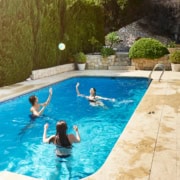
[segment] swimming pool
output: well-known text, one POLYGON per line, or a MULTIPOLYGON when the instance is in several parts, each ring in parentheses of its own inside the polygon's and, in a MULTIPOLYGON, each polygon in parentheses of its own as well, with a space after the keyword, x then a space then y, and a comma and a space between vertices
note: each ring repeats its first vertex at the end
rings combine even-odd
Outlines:
POLYGON ((77 77, 68 79, 56 84, 52 85, 53 89, 53 96, 51 102, 45 111, 44 116, 33 121, 32 122, 29 116, 29 111, 30 105, 27 98, 34 93, 39 97, 39 101, 42 102, 46 100, 49 87, 46 87, 36 91, 2 103, 0 105, 0 118, 1 122, 0 133, 0 141, 1 145, 0 152, 0 170, 6 170, 14 172, 48 180, 69 179, 79 179, 87 176, 95 172, 104 162, 127 123, 145 92, 148 86, 148 78, 136 78, 92 77, 77 77), (82 143, 74 145, 73 154, 70 158, 64 159, 60 162, 54 155, 54 145, 42 144, 43 123, 49 122, 48 136, 55 133, 55 124, 60 119, 64 119, 68 123, 68 132, 73 132, 72 128, 73 124, 78 125, 82 143), (116 102, 112 103, 113 102, 103 101, 107 108, 94 107, 90 106, 88 101, 82 98, 76 96, 75 88, 76 82, 80 82, 80 89, 81 93, 89 95, 89 87, 96 87, 98 95, 116 99, 116 102))

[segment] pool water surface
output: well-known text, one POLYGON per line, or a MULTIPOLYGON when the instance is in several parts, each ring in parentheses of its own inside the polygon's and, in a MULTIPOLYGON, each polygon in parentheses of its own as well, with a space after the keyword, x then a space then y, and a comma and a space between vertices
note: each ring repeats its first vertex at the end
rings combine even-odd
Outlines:
POLYGON ((4 102, 0 103, 0 142, 1 146, 0 151, 0 172, 5 170, 47 180, 65 180, 70 179, 77 180, 92 174, 98 170, 105 161, 122 132, 148 87, 148 78, 135 78, 95 77, 75 77, 60 82, 4 102), (73 124, 78 126, 81 138, 81 142, 73 145, 72 157, 59 159, 54 155, 55 147, 56 146, 42 143, 43 128, 45 123, 49 123, 48 136, 55 134, 55 126, 58 120, 65 120, 68 125, 68 133, 73 133, 73 124), (49 86, 53 88, 53 94, 51 102, 45 110, 43 116, 35 119, 34 120, 30 118, 30 104, 28 100, 29 96, 34 95, 38 96, 40 102, 44 102, 48 95, 49 86), (89 89, 92 87, 96 87, 97 95, 110 98, 115 98, 115 102, 103 101, 105 107, 92 107, 85 98, 77 97, 75 87, 78 81, 80 84, 79 89, 82 94, 89 95, 89 89))

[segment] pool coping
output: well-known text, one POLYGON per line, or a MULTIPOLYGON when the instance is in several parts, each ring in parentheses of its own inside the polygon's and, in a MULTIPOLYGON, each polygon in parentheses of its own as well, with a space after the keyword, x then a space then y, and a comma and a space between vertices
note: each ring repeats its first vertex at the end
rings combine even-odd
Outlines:
MULTIPOLYGON (((99 170, 92 175, 83 179, 89 180, 98 179, 108 180, 111 179, 118 179, 122 180, 131 179, 163 179, 161 180, 170 179, 180 179, 180 134, 178 131, 180 128, 179 116, 180 108, 177 103, 173 104, 172 99, 175 101, 180 102, 179 96, 180 90, 180 73, 175 73, 167 70, 163 76, 161 81, 159 84, 158 79, 161 72, 153 72, 153 80, 141 101, 132 116, 123 132, 117 141, 114 147, 105 162, 99 170)), ((77 76, 100 76, 131 77, 148 77, 150 71, 109 71, 103 70, 99 71, 93 70, 87 70, 85 71, 73 71, 46 78, 18 83, 14 85, 0 88, 0 101, 4 101, 15 97, 49 85, 50 84, 66 79, 77 76)))
POLYGON ((147 78, 149 76, 144 76, 137 74, 136 76, 132 74, 125 74, 133 71, 127 71, 107 70, 86 70, 84 71, 71 71, 48 77, 43 78, 34 80, 29 80, 22 82, 17 83, 9 86, 0 87, 0 103, 14 98, 21 95, 34 91, 41 88, 49 86, 52 84, 58 83, 60 81, 74 77, 87 76, 95 76, 100 77, 98 76, 107 77, 112 77, 110 76, 119 77, 136 77, 138 78, 145 77, 147 78), (6 94, 5 91, 8 91, 6 94), (13 90, 12 91, 12 92, 9 91, 13 90), (118 73, 121 72, 120 74, 118 73))

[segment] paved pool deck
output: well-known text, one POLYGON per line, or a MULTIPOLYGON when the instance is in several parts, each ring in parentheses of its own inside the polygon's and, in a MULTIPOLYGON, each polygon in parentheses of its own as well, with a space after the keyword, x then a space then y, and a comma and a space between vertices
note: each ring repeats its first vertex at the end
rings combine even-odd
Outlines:
MULTIPOLYGON (((123 132, 116 143, 110 154, 101 168, 94 174, 88 177, 84 178, 84 180, 159 180, 180 180, 180 72, 176 72, 166 71, 159 83, 158 81, 161 71, 155 71, 152 76, 153 79, 145 95, 135 111, 123 132)), ((27 92, 37 89, 70 77, 79 76, 117 76, 121 77, 125 76, 132 77, 148 77, 150 71, 123 71, 88 70, 84 71, 73 71, 64 73, 46 78, 18 83, 13 85, 0 88, 0 102, 27 92)), ((0 180, 10 180, 14 179, 23 180, 36 180, 32 178, 4 171, 5 172, 0 172, 0 180)))

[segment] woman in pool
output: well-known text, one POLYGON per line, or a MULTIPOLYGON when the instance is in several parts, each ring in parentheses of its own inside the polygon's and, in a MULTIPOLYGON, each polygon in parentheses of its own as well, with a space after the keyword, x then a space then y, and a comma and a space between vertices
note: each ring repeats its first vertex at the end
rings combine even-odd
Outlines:
POLYGON ((79 87, 80 83, 78 82, 76 85, 76 91, 78 96, 84 97, 89 100, 90 104, 90 105, 95 106, 104 106, 104 104, 100 101, 98 100, 108 100, 113 102, 116 100, 113 98, 107 98, 99 96, 96 95, 96 89, 94 88, 90 88, 90 95, 88 96, 86 96, 80 93, 79 91, 79 87))
POLYGON ((31 112, 33 117, 37 117, 41 115, 45 109, 45 108, 49 103, 51 99, 52 95, 52 88, 50 88, 49 91, 49 95, 45 103, 43 103, 39 104, 38 102, 38 98, 34 95, 29 97, 29 102, 31 103, 32 107, 30 109, 31 112), (41 109, 39 108, 42 107, 41 109))
POLYGON ((79 143, 80 141, 80 137, 78 129, 78 127, 76 126, 73 127, 76 134, 76 136, 75 136, 72 134, 66 134, 67 129, 67 125, 65 121, 61 120, 56 125, 56 135, 53 135, 48 138, 46 137, 47 135, 48 124, 46 124, 44 125, 43 142, 46 143, 54 143, 52 144, 56 145, 56 154, 57 156, 62 158, 69 157, 71 154, 72 144, 75 143, 79 143))

